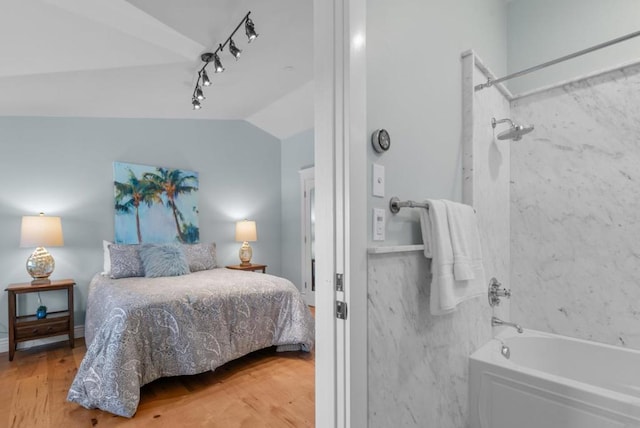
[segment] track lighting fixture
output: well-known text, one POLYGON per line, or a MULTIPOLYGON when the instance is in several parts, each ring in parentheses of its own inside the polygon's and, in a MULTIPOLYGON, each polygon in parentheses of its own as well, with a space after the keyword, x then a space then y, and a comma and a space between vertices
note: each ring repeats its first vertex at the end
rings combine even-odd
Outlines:
POLYGON ((195 95, 196 99, 200 101, 205 99, 203 92, 200 86, 198 84, 196 87, 195 95))
POLYGON ((247 17, 245 24, 245 32, 249 43, 257 37, 258 35, 255 30, 254 24, 253 23, 251 19, 247 17))
POLYGON ((249 18, 250 12, 248 12, 223 44, 219 44, 217 49, 213 52, 206 52, 201 55, 201 60, 205 63, 198 72, 198 76, 192 96, 192 105, 194 110, 199 110, 202 106, 200 101, 205 99, 202 87, 210 86, 212 83, 206 71, 206 67, 213 61, 214 73, 220 73, 226 69, 223 66, 218 53, 223 51, 224 47, 228 45, 229 51, 237 60, 240 56, 242 50, 238 48, 232 38, 242 25, 245 24, 245 32, 249 42, 255 39, 258 35, 255 30, 254 22, 249 18))
POLYGON ((236 59, 236 60, 240 57, 242 50, 241 50, 238 48, 236 46, 233 40, 231 39, 229 43, 229 51, 236 59))
POLYGON ((210 86, 211 84, 211 82, 206 72, 206 70, 202 69, 200 74, 200 78, 203 86, 210 86))
POLYGON ((215 72, 218 73, 222 72, 225 70, 223 66, 217 53, 214 53, 213 57, 214 67, 215 72))

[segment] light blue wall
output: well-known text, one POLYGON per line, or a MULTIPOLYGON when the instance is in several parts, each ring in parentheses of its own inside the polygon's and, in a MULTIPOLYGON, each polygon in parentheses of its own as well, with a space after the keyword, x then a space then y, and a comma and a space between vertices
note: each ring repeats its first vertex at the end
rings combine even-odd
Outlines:
MULTIPOLYGON (((640 20, 640 8, 637 0, 511 0, 508 4, 508 72, 513 73, 616 38, 637 31, 640 20)), ((640 60, 640 38, 635 38, 535 72, 506 82, 506 86, 516 94, 606 69, 610 69, 619 65, 640 60)))
POLYGON ((388 200, 394 195, 402 199, 424 200, 430 198, 442 198, 461 201, 462 153, 461 138, 462 134, 461 53, 472 48, 497 75, 506 72, 506 5, 504 0, 410 1, 367 0, 367 110, 368 134, 379 128, 386 128, 391 134, 391 149, 383 154, 376 154, 367 140, 369 151, 368 180, 369 184, 368 221, 369 245, 418 244, 422 242, 417 211, 408 209, 393 216, 388 209, 388 200), (372 241, 371 211, 374 207, 387 209, 386 242, 372 241), (386 194, 384 198, 371 197, 371 164, 375 162, 386 167, 386 194))
POLYGON ((282 276, 293 282, 302 291, 301 270, 301 214, 300 181, 299 174, 300 170, 314 165, 314 133, 312 128, 281 141, 281 178, 282 200, 282 276))
MULTIPOLYGON (((46 118, 21 117, 1 117, 0 122, 0 180, 3 184, 0 194, 0 270, 3 284, 30 281, 23 265, 32 250, 19 247, 21 216, 41 212, 62 217, 65 246, 49 249, 57 262, 53 278, 71 277, 77 280, 75 309, 77 326, 83 324, 88 284, 93 274, 102 270, 102 239, 114 239, 113 178, 112 162, 118 161, 187 169, 199 172, 200 185, 199 200, 201 242, 217 242, 219 265, 239 263, 237 251, 240 245, 234 241, 234 225, 236 220, 247 218, 256 220, 259 240, 252 244, 255 262, 269 264, 268 273, 280 274, 281 249, 280 140, 243 121, 46 118)), ((64 292, 42 293, 43 302, 52 310, 64 305, 64 292)), ((7 296, 4 292, 0 298, 0 337, 7 337, 7 296)), ((31 295, 21 308, 32 313, 37 305, 31 295)))

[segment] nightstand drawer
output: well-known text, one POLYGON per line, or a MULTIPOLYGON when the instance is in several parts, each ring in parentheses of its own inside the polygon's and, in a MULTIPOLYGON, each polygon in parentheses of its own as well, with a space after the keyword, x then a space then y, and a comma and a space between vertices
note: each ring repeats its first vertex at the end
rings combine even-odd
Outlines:
POLYGON ((69 317, 60 317, 52 320, 41 320, 34 322, 23 323, 16 325, 15 335, 16 341, 58 334, 66 334, 69 330, 69 317))

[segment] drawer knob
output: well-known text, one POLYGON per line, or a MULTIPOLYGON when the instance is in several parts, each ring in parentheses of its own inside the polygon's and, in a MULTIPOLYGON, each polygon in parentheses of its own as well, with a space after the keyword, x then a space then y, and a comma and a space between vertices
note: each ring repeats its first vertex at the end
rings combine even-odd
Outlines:
POLYGON ((53 326, 52 328, 51 326, 47 328, 47 332, 51 332, 53 330, 53 326))
POLYGON ((33 334, 37 334, 38 332, 38 328, 34 328, 32 331, 33 334))

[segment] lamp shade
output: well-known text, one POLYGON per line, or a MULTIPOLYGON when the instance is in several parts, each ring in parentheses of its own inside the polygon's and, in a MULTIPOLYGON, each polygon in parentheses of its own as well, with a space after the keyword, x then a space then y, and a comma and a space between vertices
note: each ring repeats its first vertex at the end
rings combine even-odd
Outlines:
POLYGON ((236 222, 235 240, 239 242, 250 242, 257 241, 257 236, 256 225, 255 221, 244 220, 236 222))
POLYGON ((20 247, 40 247, 63 246, 64 242, 60 217, 46 216, 42 213, 38 216, 22 216, 20 247))

